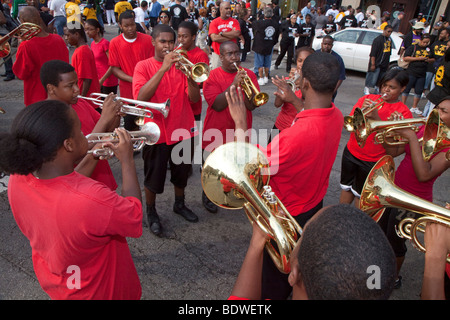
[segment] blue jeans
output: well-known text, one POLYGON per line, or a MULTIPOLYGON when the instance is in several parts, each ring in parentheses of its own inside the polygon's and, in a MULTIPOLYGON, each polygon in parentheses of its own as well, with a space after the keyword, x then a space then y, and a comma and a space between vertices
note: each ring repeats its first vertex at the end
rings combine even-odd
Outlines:
POLYGON ((262 55, 255 52, 254 65, 254 71, 258 76, 258 69, 261 68, 268 68, 270 71, 272 56, 273 50, 272 48, 272 52, 268 55, 262 55))
POLYGON ((64 28, 66 25, 66 21, 67 23, 66 17, 62 16, 56 16, 55 19, 54 25, 57 31, 57 34, 63 37, 64 35, 64 28))
POLYGON ((365 86, 365 87, 372 88, 373 88, 378 85, 378 81, 383 77, 386 71, 381 69, 382 68, 376 68, 375 71, 369 71, 366 73, 365 86))
POLYGON ((410 74, 409 77, 409 81, 407 86, 405 90, 402 94, 404 96, 408 96, 410 92, 410 90, 414 87, 415 96, 416 98, 420 98, 424 89, 426 77, 416 77, 410 74))

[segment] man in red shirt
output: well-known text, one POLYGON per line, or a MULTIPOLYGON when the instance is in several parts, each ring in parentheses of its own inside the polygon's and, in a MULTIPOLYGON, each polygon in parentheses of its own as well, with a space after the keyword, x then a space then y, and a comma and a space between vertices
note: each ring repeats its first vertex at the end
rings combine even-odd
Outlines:
MULTIPOLYGON (((63 39, 58 35, 47 33, 43 27, 40 32, 32 39, 21 42, 18 48, 15 62, 13 66, 13 72, 19 79, 23 80, 24 90, 24 102, 25 106, 43 100, 47 99, 47 94, 40 81, 40 69, 45 62, 56 59, 69 62, 69 52, 63 39)), ((20 12, 20 19, 23 23, 28 22, 41 26, 42 20, 39 13, 35 7, 28 6, 22 8, 20 12)))
MULTIPOLYGON (((330 173, 338 150, 343 124, 343 117, 341 112, 332 102, 332 98, 339 76, 339 65, 336 59, 325 53, 316 52, 307 57, 303 63, 300 81, 301 99, 296 96, 285 80, 276 78, 272 81, 280 90, 274 94, 282 96, 282 100, 292 103, 299 112, 296 117, 292 126, 280 132, 264 150, 270 163, 270 186, 291 215, 295 218, 302 228, 311 217, 323 207, 323 198, 327 191, 330 173)), ((286 299, 291 291, 286 275, 279 272, 269 256, 265 251, 263 271, 262 299, 286 299)), ((245 118, 246 110, 244 104, 230 99, 230 94, 227 92, 230 113, 236 125, 236 139, 243 140, 241 133, 247 130, 245 118)), ((236 90, 233 86, 230 91, 236 90)))
POLYGON ((172 210, 191 222, 198 222, 198 216, 186 206, 184 201, 185 189, 191 167, 191 157, 189 153, 193 151, 191 140, 198 132, 191 106, 191 102, 197 102, 200 98, 200 91, 197 83, 187 77, 177 68, 176 64, 179 60, 178 53, 173 52, 175 40, 175 32, 169 25, 160 24, 155 26, 152 33, 155 50, 154 57, 139 62, 136 66, 133 76, 133 94, 135 99, 157 103, 161 103, 169 99, 171 103, 170 111, 166 119, 159 113, 154 112, 154 118, 145 120, 155 122, 161 130, 160 138, 156 144, 144 146, 143 151, 145 182, 144 180, 148 220, 150 231, 158 236, 162 236, 162 227, 156 209, 156 195, 163 193, 168 163, 170 164, 171 180, 174 186, 175 196, 175 203, 172 210), (176 152, 180 157, 172 157, 172 151, 176 152))
POLYGON ((232 41, 237 43, 237 39, 241 34, 240 26, 238 21, 231 17, 231 7, 230 2, 224 1, 220 3, 220 16, 211 21, 209 28, 209 36, 212 41, 212 46, 213 52, 211 58, 211 65, 212 69, 217 68, 220 64, 220 44, 226 41, 232 41))
MULTIPOLYGON (((126 11, 119 16, 119 23, 122 33, 110 41, 109 56, 109 63, 112 68, 112 72, 119 80, 119 88, 120 96, 124 98, 133 99, 132 86, 134 68, 139 61, 152 57, 154 54, 154 47, 152 43, 152 37, 136 31, 136 25, 133 11, 126 11)), ((136 117, 131 115, 127 115, 123 118, 125 122, 124 127, 129 131, 134 131, 139 129, 134 122, 136 117)))
MULTIPOLYGON (((202 140, 203 159, 217 147, 223 144, 234 140, 234 133, 235 125, 228 108, 228 103, 225 96, 225 92, 229 91, 230 86, 239 86, 247 75, 259 91, 256 75, 250 70, 245 68, 239 71, 236 69, 235 64, 240 67, 240 51, 238 45, 230 40, 221 44, 220 49, 221 51, 220 58, 222 62, 222 66, 212 70, 208 79, 204 83, 203 88, 204 97, 208 106, 204 122, 202 140)), ((244 99, 246 110, 246 120, 248 129, 252 129, 252 111, 257 107, 244 94, 244 99)), ((211 212, 217 212, 217 208, 203 192, 202 197, 203 203, 206 209, 211 212)))
MULTIPOLYGON (((85 136, 93 132, 97 133, 112 132, 119 126, 120 120, 118 113, 122 103, 113 101, 114 95, 107 97, 103 105, 101 114, 92 108, 91 104, 85 100, 77 98, 80 93, 78 85, 78 78, 73 66, 63 61, 57 60, 53 60, 45 63, 41 69, 41 81, 48 94, 48 100, 57 100, 65 103, 71 106, 76 112, 81 122, 81 130, 85 136)), ((77 166, 76 171, 95 180, 102 182, 114 192, 117 188, 117 184, 107 160, 100 160, 91 155, 84 158, 77 166)))

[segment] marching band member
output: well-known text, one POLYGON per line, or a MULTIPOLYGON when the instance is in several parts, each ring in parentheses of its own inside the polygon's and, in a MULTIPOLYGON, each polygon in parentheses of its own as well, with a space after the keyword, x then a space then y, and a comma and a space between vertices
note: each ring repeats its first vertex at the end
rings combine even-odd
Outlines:
MULTIPOLYGON (((419 139, 423 137, 425 125, 422 125, 417 133, 410 128, 394 130, 394 133, 406 139, 408 144, 391 146, 385 145, 386 153, 395 157, 403 154, 405 155, 403 159, 396 170, 394 183, 398 187, 422 199, 433 202, 433 186, 436 179, 450 167, 450 161, 446 160, 446 153, 450 148, 443 149, 431 157, 429 161, 425 161, 422 154, 422 147, 419 139)), ((393 248, 397 258, 397 271, 398 277, 396 283, 396 288, 400 287, 402 283, 402 278, 399 274, 407 252, 406 239, 398 236, 395 229, 399 222, 406 217, 414 217, 418 218, 420 215, 408 211, 395 208, 386 208, 384 213, 379 222, 380 225, 386 234, 393 248)), ((436 106, 440 119, 446 126, 450 128, 450 97, 446 97, 436 106)), ((400 120, 404 117, 396 111, 390 120, 400 120)))
POLYGON ((174 211, 190 222, 198 222, 198 216, 184 204, 185 191, 191 166, 190 155, 186 157, 185 152, 193 152, 191 138, 198 133, 190 102, 197 102, 200 98, 200 92, 198 84, 186 76, 177 68, 176 64, 179 60, 178 53, 173 52, 176 34, 169 25, 160 24, 153 27, 152 38, 154 49, 154 57, 141 61, 136 66, 133 77, 133 96, 138 100, 160 103, 170 99, 171 103, 169 115, 165 120, 162 115, 155 112, 153 121, 159 126, 161 133, 159 141, 155 145, 144 146, 143 151, 145 182, 144 180, 148 220, 150 231, 158 236, 162 236, 162 226, 156 210, 156 195, 163 193, 168 161, 170 165, 171 181, 174 186, 175 196, 174 211), (173 148, 180 148, 179 159, 171 158, 173 148))
MULTIPOLYGON (((60 101, 72 107, 76 112, 81 122, 83 135, 87 135, 94 132, 96 133, 111 132, 119 126, 120 120, 119 112, 121 107, 121 103, 113 101, 115 95, 112 94, 105 99, 102 113, 97 112, 88 102, 82 99, 78 99, 80 92, 78 85, 78 78, 73 66, 63 61, 57 60, 53 60, 45 63, 41 69, 41 83, 45 88, 48 95, 47 99, 60 101)), ((96 159, 93 155, 89 155, 78 165, 77 171, 91 178, 102 182, 113 190, 117 190, 117 184, 107 160, 102 160, 96 159)))
MULTIPOLYGON (((235 124, 230 114, 225 94, 232 85, 237 86, 244 81, 244 78, 248 76, 259 91, 259 87, 256 76, 251 70, 240 67, 240 51, 237 44, 227 40, 220 45, 220 59, 223 64, 219 67, 211 70, 209 77, 203 84, 203 93, 208 106, 203 126, 202 147, 203 159, 217 147, 234 139, 233 135, 227 135, 227 130, 235 130, 235 124), (237 70, 236 65, 242 69, 237 70)), ((257 107, 245 94, 244 101, 246 108, 247 129, 252 129, 252 111, 257 107)), ((217 208, 207 197, 203 191, 202 196, 202 200, 205 207, 209 212, 217 212, 217 208)))
MULTIPOLYGON (((339 65, 336 59, 325 53, 315 52, 306 58, 302 67, 302 74, 299 87, 302 93, 302 99, 298 98, 283 79, 272 78, 273 83, 280 89, 275 95, 282 95, 282 99, 293 104, 299 112, 296 117, 292 126, 280 132, 264 150, 270 163, 270 186, 287 210, 299 224, 303 228, 308 220, 322 208, 323 200, 328 188, 330 174, 339 145, 343 123, 343 115, 331 100, 339 77, 339 65)), ((288 276, 279 272, 269 255, 265 250, 262 278, 262 299, 286 299, 292 291, 288 281, 288 276)), ((246 123, 246 110, 242 101, 233 102, 232 95, 226 92, 229 103, 230 114, 235 124, 235 139, 240 141, 249 139, 242 135, 247 130, 246 123)), ((229 91, 236 90, 234 86, 229 91)))
MULTIPOLYGON (((355 132, 352 132, 349 140, 343 152, 341 167, 341 177, 340 182, 341 188, 340 203, 352 203, 355 199, 357 207, 359 206, 359 198, 367 176, 375 163, 386 153, 382 145, 374 143, 375 134, 370 135, 363 147, 359 146, 355 136, 355 132)), ((365 116, 377 120, 388 120, 392 113, 396 111, 401 113, 406 118, 412 118, 412 115, 408 107, 399 100, 402 92, 405 88, 408 82, 408 76, 405 70, 392 69, 385 74, 380 83, 381 95, 376 95, 372 94, 361 97, 354 106, 351 115, 357 107, 363 109, 368 108, 375 102, 385 101, 383 105, 365 116)))
POLYGON ((116 129, 120 142, 116 145, 108 144, 122 164, 122 197, 101 183, 74 171, 75 165, 84 158, 88 149, 88 143, 81 129, 81 123, 75 111, 65 103, 53 100, 44 100, 23 108, 13 121, 10 133, 0 134, 0 144, 3 151, 0 156, 0 169, 11 174, 8 185, 8 195, 13 215, 20 229, 30 242, 32 253, 33 267, 40 285, 51 299, 97 300, 106 299, 141 299, 141 287, 138 275, 130 253, 126 237, 140 237, 142 233, 142 214, 141 193, 136 173, 130 137, 128 133, 122 129, 116 129))

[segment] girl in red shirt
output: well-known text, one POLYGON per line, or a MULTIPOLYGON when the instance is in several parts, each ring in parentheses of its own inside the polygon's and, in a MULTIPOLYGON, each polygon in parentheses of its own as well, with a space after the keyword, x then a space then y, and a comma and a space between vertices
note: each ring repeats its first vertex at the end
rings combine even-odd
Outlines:
POLYGON ((104 29, 97 20, 93 19, 87 19, 85 23, 85 31, 87 36, 93 40, 90 46, 92 51, 94 55, 97 72, 99 79, 100 89, 101 93, 107 94, 112 93, 117 94, 118 80, 112 73, 112 69, 109 65, 109 46, 110 42, 106 39, 103 36, 104 29))
MULTIPOLYGON (((351 132, 350 138, 343 152, 341 168, 341 177, 340 182, 341 188, 340 203, 346 203, 350 204, 354 200, 358 201, 367 176, 375 163, 386 153, 382 145, 374 142, 375 133, 372 133, 367 139, 363 147, 359 146, 356 139, 355 132, 351 132)), ((353 108, 351 116, 357 107, 364 109, 370 107, 375 102, 385 101, 383 105, 366 116, 366 118, 385 121, 395 112, 400 112, 406 118, 412 118, 412 114, 407 106, 398 99, 408 83, 408 75, 405 70, 393 69, 386 73, 380 82, 381 95, 377 95, 371 94, 360 98, 353 108)))
MULTIPOLYGON (((94 55, 93 55, 92 51, 87 44, 87 38, 83 27, 81 25, 79 29, 73 29, 65 28, 64 35, 67 42, 76 48, 72 56, 71 61, 72 66, 75 68, 75 71, 78 76, 78 85, 82 96, 89 97, 91 93, 97 93, 100 91, 100 87, 94 55)), ((97 108, 96 104, 90 103, 95 108, 97 108)))
POLYGON ((65 103, 54 100, 44 100, 22 109, 13 122, 10 133, 0 134, 0 147, 4 151, 0 157, 0 170, 11 174, 8 187, 8 197, 14 217, 20 229, 30 242, 34 269, 38 280, 44 291, 53 299, 99 300, 104 299, 141 299, 141 288, 139 278, 131 256, 126 237, 139 237, 142 233, 142 214, 141 193, 134 162, 130 135, 123 129, 116 129, 120 142, 116 145, 105 143, 112 149, 122 165, 122 197, 101 183, 84 176, 74 170, 75 165, 84 158, 88 150, 88 143, 81 129, 81 124, 75 111, 65 103))

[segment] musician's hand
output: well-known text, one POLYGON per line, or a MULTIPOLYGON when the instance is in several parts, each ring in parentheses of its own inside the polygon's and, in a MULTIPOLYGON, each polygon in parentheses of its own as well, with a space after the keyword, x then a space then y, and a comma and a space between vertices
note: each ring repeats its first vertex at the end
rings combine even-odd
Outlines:
POLYGON ((109 122, 115 120, 116 117, 120 116, 121 108, 123 104, 121 100, 117 100, 117 95, 110 93, 105 99, 102 106, 102 115, 101 117, 109 122))
POLYGON ((114 155, 118 158, 120 162, 129 161, 133 159, 133 144, 131 140, 131 136, 128 131, 122 128, 116 128, 114 132, 118 135, 119 143, 114 143, 108 142, 103 144, 112 149, 114 153, 114 155))
POLYGON ((294 92, 291 89, 291 88, 285 79, 284 79, 277 76, 276 77, 272 77, 272 82, 278 89, 278 91, 274 93, 275 95, 285 102, 293 103, 296 97, 294 92))
MULTIPOLYGON (((365 113, 365 118, 377 121, 381 120, 381 119, 378 113, 378 109, 374 109, 374 110, 366 114, 365 113)), ((376 104, 377 103, 369 99, 365 99, 361 107, 361 109, 364 113, 365 112, 376 104)))
POLYGON ((246 117, 247 113, 245 105, 243 98, 242 89, 239 87, 235 87, 233 84, 230 88, 229 92, 225 92, 225 96, 227 100, 229 111, 232 118, 236 125, 236 129, 239 128, 247 130, 246 125, 246 117), (243 125, 246 128, 242 128, 243 125))
POLYGON ((450 252, 450 228, 439 223, 426 223, 426 229, 424 234, 424 238, 426 250, 426 254, 438 258, 445 260, 447 256, 450 252))
POLYGON ((164 72, 168 71, 174 63, 178 63, 180 61, 180 57, 178 53, 172 51, 172 52, 167 53, 164 58, 161 68, 164 72))
POLYGON ((244 80, 247 75, 246 71, 244 70, 239 70, 236 75, 233 81, 232 86, 237 87, 235 88, 239 87, 244 80))

